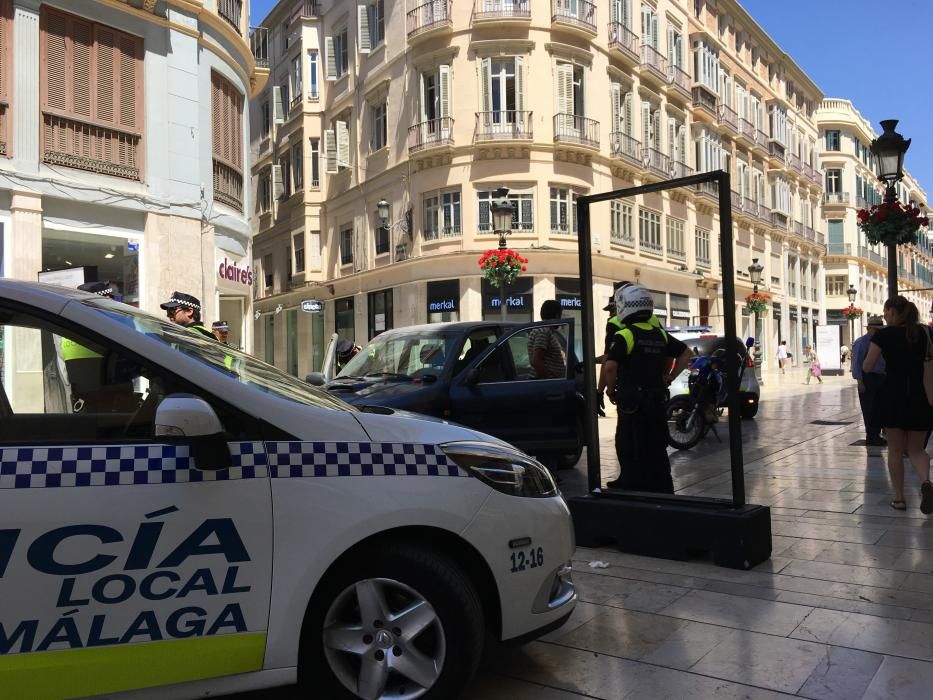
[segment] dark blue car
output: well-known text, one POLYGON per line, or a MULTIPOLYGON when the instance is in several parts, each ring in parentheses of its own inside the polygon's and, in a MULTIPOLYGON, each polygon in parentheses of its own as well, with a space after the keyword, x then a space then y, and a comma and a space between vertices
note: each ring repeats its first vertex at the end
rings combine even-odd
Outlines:
POLYGON ((581 375, 574 354, 573 320, 563 319, 555 321, 523 324, 490 321, 438 323, 389 330, 376 337, 355 356, 325 388, 338 397, 357 406, 377 406, 415 412, 455 422, 495 436, 556 467, 576 464, 583 447, 581 375), (528 342, 532 329, 551 326, 568 356, 564 376, 557 378, 533 378, 528 342))

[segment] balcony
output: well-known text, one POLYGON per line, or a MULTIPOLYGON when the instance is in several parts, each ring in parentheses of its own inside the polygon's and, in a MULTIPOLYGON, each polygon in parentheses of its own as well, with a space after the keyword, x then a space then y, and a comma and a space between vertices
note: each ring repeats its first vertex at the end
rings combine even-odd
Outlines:
POLYGON ((714 120, 718 120, 717 103, 717 98, 709 92, 706 88, 699 86, 694 86, 692 90, 692 98, 693 106, 700 109, 714 120))
POLYGON ((738 134, 740 138, 744 138, 750 146, 755 143, 755 129, 753 124, 745 118, 739 118, 738 123, 738 134))
POLYGON ((47 111, 43 112, 42 157, 43 162, 141 182, 141 134, 132 131, 112 128, 77 119, 71 116, 58 115, 47 111))
POLYGON ((408 143, 409 153, 413 154, 424 150, 444 146, 453 146, 453 134, 454 120, 448 116, 441 119, 429 120, 410 127, 408 133, 408 143))
POLYGON ((240 33, 240 29, 242 16, 243 4, 242 0, 217 0, 217 11, 218 15, 236 29, 237 33, 240 33))
POLYGON ((785 146, 774 140, 770 140, 768 146, 768 151, 771 158, 783 164, 785 160, 785 146))
POLYGON ((795 220, 793 222, 793 230, 796 235, 803 237, 804 235, 804 228, 803 223, 795 220))
POLYGON ((786 230, 787 230, 788 226, 788 217, 784 213, 777 211, 771 211, 771 222, 772 226, 786 230))
POLYGON ((473 22, 480 22, 492 21, 499 22, 507 22, 511 20, 530 21, 531 16, 529 0, 475 0, 473 8, 473 22))
POLYGON ((300 0, 294 10, 290 18, 290 24, 302 18, 320 17, 323 13, 322 0, 300 0))
POLYGON ((560 24, 592 34, 597 34, 596 19, 596 4, 583 0, 552 0, 552 24, 560 24))
POLYGON ((612 132, 610 135, 610 149, 612 157, 621 159, 627 161, 633 165, 640 167, 643 163, 642 152, 642 146, 640 142, 627 134, 622 132, 612 132))
POLYGON ((240 171, 217 159, 213 159, 213 179, 214 199, 219 202, 238 210, 242 210, 242 197, 243 177, 240 171))
POLYGON ((717 183, 708 181, 704 182, 698 183, 695 186, 695 191, 698 196, 710 198, 718 203, 719 199, 719 188, 717 183))
POLYGON ((668 81, 674 90, 678 91, 684 97, 689 99, 691 96, 691 79, 689 73, 675 65, 668 65, 668 81))
POLYGON ((861 209, 869 207, 867 201, 864 197, 860 195, 856 195, 856 206, 861 209))
POLYGON ((250 41, 251 51, 254 57, 257 67, 265 68, 269 67, 268 34, 268 29, 264 27, 256 27, 251 30, 250 41))
POLYGON ((615 22, 609 24, 609 49, 619 51, 623 56, 628 58, 635 62, 639 61, 639 39, 631 30, 621 23, 615 22))
POLYGON ((736 112, 730 107, 724 104, 719 104, 719 122, 736 133, 738 132, 738 117, 736 112))
POLYGON ((769 137, 762 130, 755 128, 755 140, 754 147, 758 148, 765 153, 769 153, 769 137))
POLYGON ((422 4, 407 13, 407 35, 410 42, 425 35, 452 28, 451 12, 452 8, 452 0, 432 0, 422 4))
POLYGON ((787 161, 790 168, 798 173, 803 174, 802 166, 802 162, 798 155, 790 154, 787 161))
POLYGON ((672 178, 678 178, 687 177, 694 174, 694 169, 682 162, 678 161, 673 161, 671 165, 671 174, 672 178))
POLYGON ((742 197, 740 193, 734 190, 731 190, 731 206, 734 211, 742 211, 742 197))
POLYGON ((474 143, 502 141, 526 141, 532 139, 532 111, 514 111, 507 111, 475 112, 476 122, 474 134, 474 143))
POLYGON ((848 205, 850 201, 849 193, 845 192, 824 192, 823 203, 830 205, 835 204, 848 205))
POLYGON ((553 122, 555 143, 566 143, 575 144, 595 149, 599 149, 599 122, 582 116, 565 113, 554 114, 553 122))
POLYGON ((816 169, 811 167, 808 176, 811 181, 812 182, 817 185, 822 186, 823 180, 821 173, 816 169))
POLYGON ((646 44, 642 44, 641 49, 641 66, 648 72, 642 77, 652 76, 661 82, 667 81, 667 59, 655 48, 646 44))
POLYGON ((648 170, 655 174, 665 179, 670 177, 670 157, 658 150, 650 147, 644 149, 644 163, 648 170))
POLYGON ((757 203, 757 216, 760 221, 769 225, 773 225, 772 218, 772 214, 771 209, 762 203, 757 203))

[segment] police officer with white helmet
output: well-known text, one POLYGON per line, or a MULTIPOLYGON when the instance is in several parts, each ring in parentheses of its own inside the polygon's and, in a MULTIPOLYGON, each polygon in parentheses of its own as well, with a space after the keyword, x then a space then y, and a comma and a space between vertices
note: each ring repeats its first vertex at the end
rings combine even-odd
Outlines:
POLYGON ((663 330, 653 313, 654 299, 647 289, 637 284, 626 284, 615 291, 616 315, 622 326, 617 332, 604 367, 606 394, 617 407, 618 419, 615 441, 621 476, 606 485, 611 488, 664 493, 674 493, 667 448, 667 431, 665 407, 668 396, 667 387, 687 366, 692 353, 686 345, 663 330))

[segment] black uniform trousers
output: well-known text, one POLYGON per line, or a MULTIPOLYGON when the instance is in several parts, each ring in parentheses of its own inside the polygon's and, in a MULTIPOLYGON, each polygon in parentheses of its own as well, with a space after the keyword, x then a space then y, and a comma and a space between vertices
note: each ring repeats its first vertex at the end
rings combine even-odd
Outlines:
POLYGON ((663 389, 648 391, 639 404, 638 409, 631 413, 619 412, 615 440, 616 453, 620 466, 620 476, 617 482, 618 489, 674 494, 670 463, 667 451, 668 431, 665 414, 665 403, 667 392, 663 389))
POLYGON ((859 394, 860 406, 866 428, 866 439, 874 439, 880 437, 881 426, 877 410, 877 399, 879 391, 886 377, 882 374, 871 372, 863 372, 863 382, 866 390, 859 394))

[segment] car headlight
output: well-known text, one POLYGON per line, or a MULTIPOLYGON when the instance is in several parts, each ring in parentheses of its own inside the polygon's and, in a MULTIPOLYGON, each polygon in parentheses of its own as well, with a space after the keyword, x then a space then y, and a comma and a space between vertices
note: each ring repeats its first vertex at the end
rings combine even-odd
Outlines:
POLYGON ((450 442, 439 446, 452 461, 469 473, 496 490, 509 495, 533 498, 554 497, 557 493, 557 488, 553 478, 546 468, 533 458, 515 449, 489 443, 475 442, 450 442))

